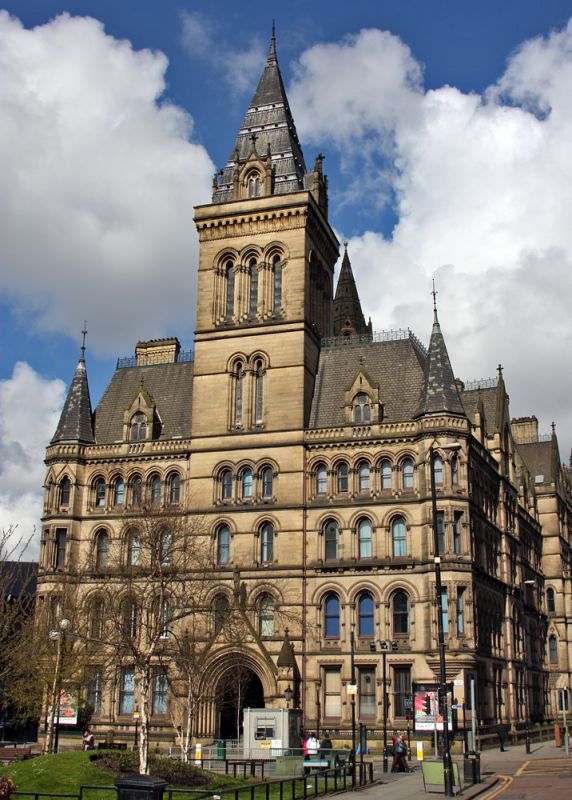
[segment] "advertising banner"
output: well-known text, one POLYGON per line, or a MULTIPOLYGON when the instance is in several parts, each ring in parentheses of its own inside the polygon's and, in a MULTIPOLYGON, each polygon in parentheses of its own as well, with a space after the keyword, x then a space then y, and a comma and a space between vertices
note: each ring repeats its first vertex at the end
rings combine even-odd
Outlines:
MULTIPOLYGON (((78 689, 75 687, 63 687, 60 692, 59 713, 55 718, 56 724, 63 725, 76 726, 78 723, 78 710, 79 700, 78 689)), ((48 720, 51 716, 52 710, 52 697, 50 692, 48 700, 48 720)))
MULTIPOLYGON (((413 702, 414 708, 413 713, 414 731, 443 731, 443 716, 439 709, 438 688, 438 684, 413 684, 413 702)), ((452 692, 452 688, 448 684, 447 691, 448 727, 449 731, 453 731, 453 718, 451 706, 452 692)))

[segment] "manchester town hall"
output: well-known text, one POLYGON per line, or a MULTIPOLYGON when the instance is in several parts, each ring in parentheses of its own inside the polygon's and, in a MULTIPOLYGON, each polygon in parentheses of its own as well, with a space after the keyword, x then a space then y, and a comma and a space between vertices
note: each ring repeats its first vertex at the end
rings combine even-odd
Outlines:
POLYGON ((177 676, 181 669, 180 644, 201 655, 194 679, 198 701, 192 732, 200 739, 237 736, 236 715, 228 712, 231 687, 246 675, 241 706, 301 709, 304 728, 327 727, 336 737, 347 738, 351 723, 351 660, 355 669, 357 721, 380 731, 386 692, 389 727, 406 728, 413 684, 438 682, 439 666, 435 557, 440 558, 447 680, 453 684, 456 703, 470 708, 469 684, 476 685, 476 714, 480 724, 521 726, 558 715, 559 689, 572 685, 571 580, 572 492, 568 471, 561 463, 555 432, 540 434, 536 417, 512 419, 502 366, 491 380, 464 382, 454 376, 436 309, 427 347, 410 330, 375 332, 364 318, 347 248, 343 252, 328 221, 328 186, 320 155, 308 170, 281 77, 273 36, 265 67, 225 167, 214 176, 211 202, 194 209, 200 247, 194 350, 184 352, 176 338, 137 342, 134 357, 121 359, 95 410, 91 408, 84 348, 72 379, 59 424, 47 450, 38 599, 57 619, 72 585, 100 647, 88 648, 91 667, 82 690, 93 711, 94 731, 132 732, 138 690, 128 642, 112 662, 101 656, 116 630, 132 640, 149 615, 153 597, 132 597, 139 575, 146 574, 141 538, 156 518, 165 532, 157 569, 168 570, 174 596, 162 597, 160 637, 148 656, 152 665, 151 732, 158 740, 175 741, 173 721, 182 726, 186 695, 177 676), (201 540, 200 588, 189 561, 178 571, 176 537, 201 540), (190 635, 180 606, 199 596, 202 616, 190 635), (386 647, 386 682, 382 677, 381 643, 386 647), (125 593, 124 606, 105 605, 125 593), (432 487, 437 500, 434 536, 432 487), (337 284, 333 269, 342 254, 337 284))

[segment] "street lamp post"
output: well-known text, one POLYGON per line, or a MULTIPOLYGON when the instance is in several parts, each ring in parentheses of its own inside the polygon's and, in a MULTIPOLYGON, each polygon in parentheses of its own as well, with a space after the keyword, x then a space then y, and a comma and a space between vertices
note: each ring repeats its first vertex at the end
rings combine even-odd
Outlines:
MULTIPOLYGON (((435 478, 435 465, 436 453, 433 445, 429 448, 430 460, 430 477, 432 508, 435 578, 437 601, 437 620, 439 663, 440 670, 439 675, 439 687, 438 698, 443 720, 443 756, 444 784, 445 796, 454 797, 452 768, 448 722, 447 693, 447 686, 443 616, 443 607, 440 554, 437 509, 437 500, 435 478)), ((442 449, 459 449, 460 445, 445 445, 442 449)))
MULTIPOLYGON (((387 774, 388 770, 387 730, 388 712, 387 675, 387 653, 390 647, 392 651, 398 650, 398 645, 396 641, 381 641, 380 643, 382 662, 382 692, 383 694, 382 705, 383 746, 382 744, 383 754, 383 772, 387 774)), ((370 652, 376 652, 376 645, 375 641, 370 641, 370 652)))
POLYGON ((136 750, 138 746, 138 728, 139 724, 140 714, 136 707, 132 714, 135 726, 134 737, 134 750, 136 750))
POLYGON ((64 618, 59 621, 59 630, 50 630, 49 635, 51 640, 57 641, 57 651, 56 662, 52 687, 52 700, 45 748, 45 752, 49 753, 56 752, 59 745, 59 722, 60 706, 61 684, 61 675, 65 646, 66 632, 71 624, 70 621, 64 618))
POLYGON ((357 691, 355 665, 355 639, 353 629, 350 634, 350 642, 351 650, 350 654, 351 658, 351 720, 352 746, 352 786, 355 787, 356 778, 355 775, 356 748, 356 693, 357 691))
POLYGON ((290 703, 292 699, 293 695, 293 691, 290 685, 288 685, 284 692, 284 697, 286 701, 287 705, 287 708, 290 708, 290 703))

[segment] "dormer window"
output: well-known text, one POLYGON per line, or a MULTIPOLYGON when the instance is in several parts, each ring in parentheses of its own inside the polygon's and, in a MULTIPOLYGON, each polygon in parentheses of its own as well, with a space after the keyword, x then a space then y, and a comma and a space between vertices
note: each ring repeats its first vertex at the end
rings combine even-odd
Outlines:
POLYGON ((369 396, 365 393, 359 392, 354 399, 353 411, 354 424, 366 424, 371 422, 371 405, 369 396))
POLYGON ((144 441, 147 437, 147 419, 144 413, 138 412, 131 418, 130 433, 130 437, 131 441, 144 441))

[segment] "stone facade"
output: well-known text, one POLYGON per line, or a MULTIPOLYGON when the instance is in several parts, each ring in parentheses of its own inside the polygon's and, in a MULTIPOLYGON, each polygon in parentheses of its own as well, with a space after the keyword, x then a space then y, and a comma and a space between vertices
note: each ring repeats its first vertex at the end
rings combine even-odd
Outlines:
MULTIPOLYGON (((468 678, 476 676, 479 720, 485 723, 545 718, 557 712, 557 688, 570 685, 572 648, 569 638, 572 500, 567 472, 561 468, 555 437, 543 444, 530 420, 511 422, 503 376, 476 386, 455 381, 436 312, 428 350, 408 331, 374 335, 364 320, 346 252, 343 297, 332 294, 338 243, 327 219, 327 183, 319 156, 312 172, 306 172, 272 43, 266 68, 226 168, 213 182, 213 203, 195 209, 200 251, 194 354, 183 354, 176 339, 137 343, 136 358, 121 361, 93 415, 82 352, 58 429, 48 448, 39 594, 46 604, 55 602, 67 577, 80 574, 84 593, 120 575, 128 553, 122 537, 130 519, 136 527, 144 501, 175 517, 199 519, 212 544, 213 596, 239 606, 250 627, 241 642, 214 640, 203 675, 207 691, 195 732, 207 738, 221 734, 217 689, 239 660, 257 677, 259 703, 284 707, 284 691, 291 685, 306 728, 319 724, 342 734, 350 729, 351 634, 355 641, 358 720, 377 730, 382 726, 384 687, 389 697, 389 726, 405 727, 412 683, 434 683, 438 678, 437 623, 429 450, 434 447, 448 679, 454 682, 455 701, 468 704, 468 678), (383 686, 378 642, 388 642, 387 683, 383 686), (97 567, 97 540, 106 533, 105 571, 97 567)), ((88 689, 96 707, 94 728, 128 730, 133 723, 122 704, 121 663, 88 689)), ((170 735, 169 700, 152 719, 156 735, 170 735)))

